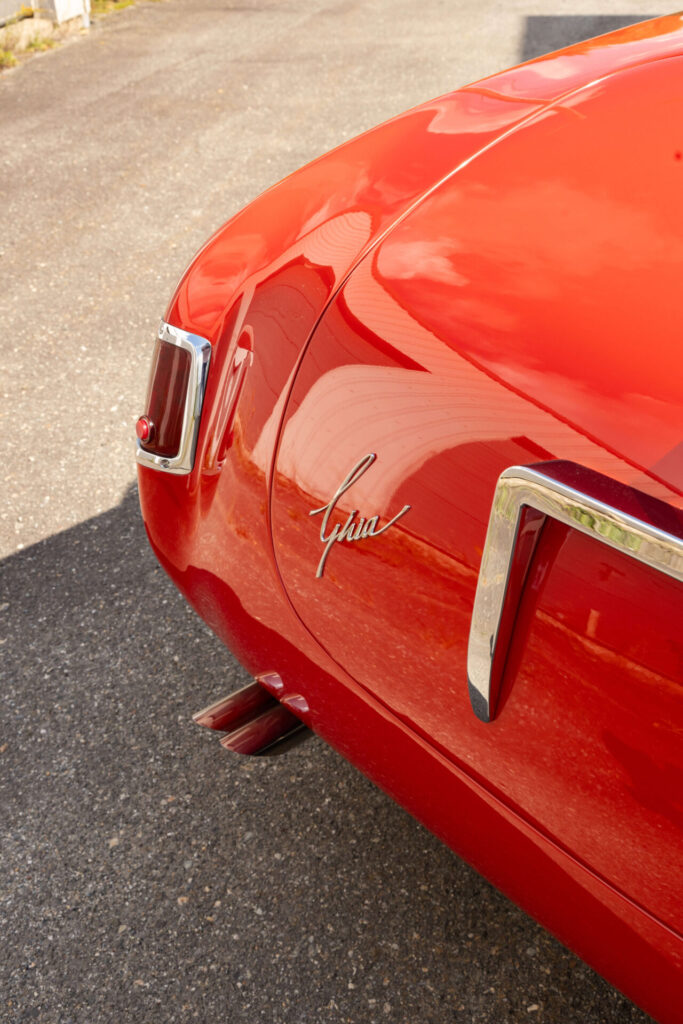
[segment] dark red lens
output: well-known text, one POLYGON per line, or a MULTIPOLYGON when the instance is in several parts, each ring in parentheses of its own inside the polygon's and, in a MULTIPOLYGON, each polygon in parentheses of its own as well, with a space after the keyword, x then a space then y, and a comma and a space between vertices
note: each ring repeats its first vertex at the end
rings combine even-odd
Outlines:
MULTIPOLYGON (((174 457, 179 453, 191 364, 191 356, 188 350, 161 340, 157 340, 153 359, 146 414, 138 419, 138 428, 144 422, 148 429, 147 436, 142 438, 138 432, 142 447, 147 451, 163 457, 174 457)), ((146 426, 141 427, 144 434, 146 426)))

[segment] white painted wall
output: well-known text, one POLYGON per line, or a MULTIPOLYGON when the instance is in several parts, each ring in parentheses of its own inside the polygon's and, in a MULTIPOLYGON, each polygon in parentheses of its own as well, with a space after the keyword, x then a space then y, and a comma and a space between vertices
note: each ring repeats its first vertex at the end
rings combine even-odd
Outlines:
POLYGON ((76 17, 82 17, 84 26, 87 27, 90 21, 90 0, 40 0, 35 6, 40 8, 42 13, 51 18, 58 23, 61 23, 76 17))

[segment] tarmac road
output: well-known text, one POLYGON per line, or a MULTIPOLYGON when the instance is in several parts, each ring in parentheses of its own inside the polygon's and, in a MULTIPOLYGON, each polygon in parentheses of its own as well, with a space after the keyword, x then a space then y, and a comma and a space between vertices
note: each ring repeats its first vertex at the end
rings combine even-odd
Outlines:
POLYGON ((0 76, 0 357, 3 382, 0 561, 0 1022, 151 1024, 181 1021, 286 1024, 444 1024, 452 1022, 643 1022, 644 1016, 316 738, 279 759, 238 759, 223 753, 215 737, 191 725, 190 713, 247 681, 244 673, 172 589, 147 546, 137 508, 130 436, 142 398, 156 325, 180 272, 204 237, 249 199, 300 164, 395 112, 511 63, 648 14, 632 2, 601 2, 603 19, 591 18, 592 0, 540 3, 430 0, 288 0, 242 4, 213 0, 166 0, 138 5, 96 23, 91 33, 0 76))

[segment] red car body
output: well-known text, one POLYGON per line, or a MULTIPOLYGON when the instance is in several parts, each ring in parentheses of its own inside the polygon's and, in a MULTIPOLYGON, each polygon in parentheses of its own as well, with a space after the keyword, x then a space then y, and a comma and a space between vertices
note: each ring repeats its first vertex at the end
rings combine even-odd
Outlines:
MULTIPOLYGON (((210 342, 210 361, 191 471, 169 474, 159 462, 138 467, 142 512, 156 556, 190 603, 277 701, 345 755, 474 866, 651 1014, 667 1022, 683 1021, 683 751, 683 587, 680 580, 558 519, 546 517, 521 580, 489 722, 476 716, 468 689, 468 638, 496 483, 508 466, 540 466, 557 477, 577 468, 614 487, 679 544, 683 536, 683 334, 683 21, 678 15, 632 27, 519 67, 416 108, 319 159, 271 189, 216 233, 188 268, 164 317, 167 324, 210 342)), ((157 379, 151 402, 163 407, 165 391, 157 379)))

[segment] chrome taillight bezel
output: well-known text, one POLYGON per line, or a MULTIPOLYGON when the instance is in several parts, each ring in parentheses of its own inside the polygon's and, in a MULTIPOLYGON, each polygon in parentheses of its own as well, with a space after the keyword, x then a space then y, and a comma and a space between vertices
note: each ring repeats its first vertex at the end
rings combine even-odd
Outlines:
POLYGON ((211 352, 211 344, 206 338, 186 332, 161 320, 158 335, 159 340, 179 347, 190 353, 191 363, 186 393, 180 442, 177 454, 173 456, 165 456, 146 450, 138 439, 136 443, 136 459, 139 464, 165 472, 180 475, 191 473, 194 464, 200 421, 207 381, 211 352))

